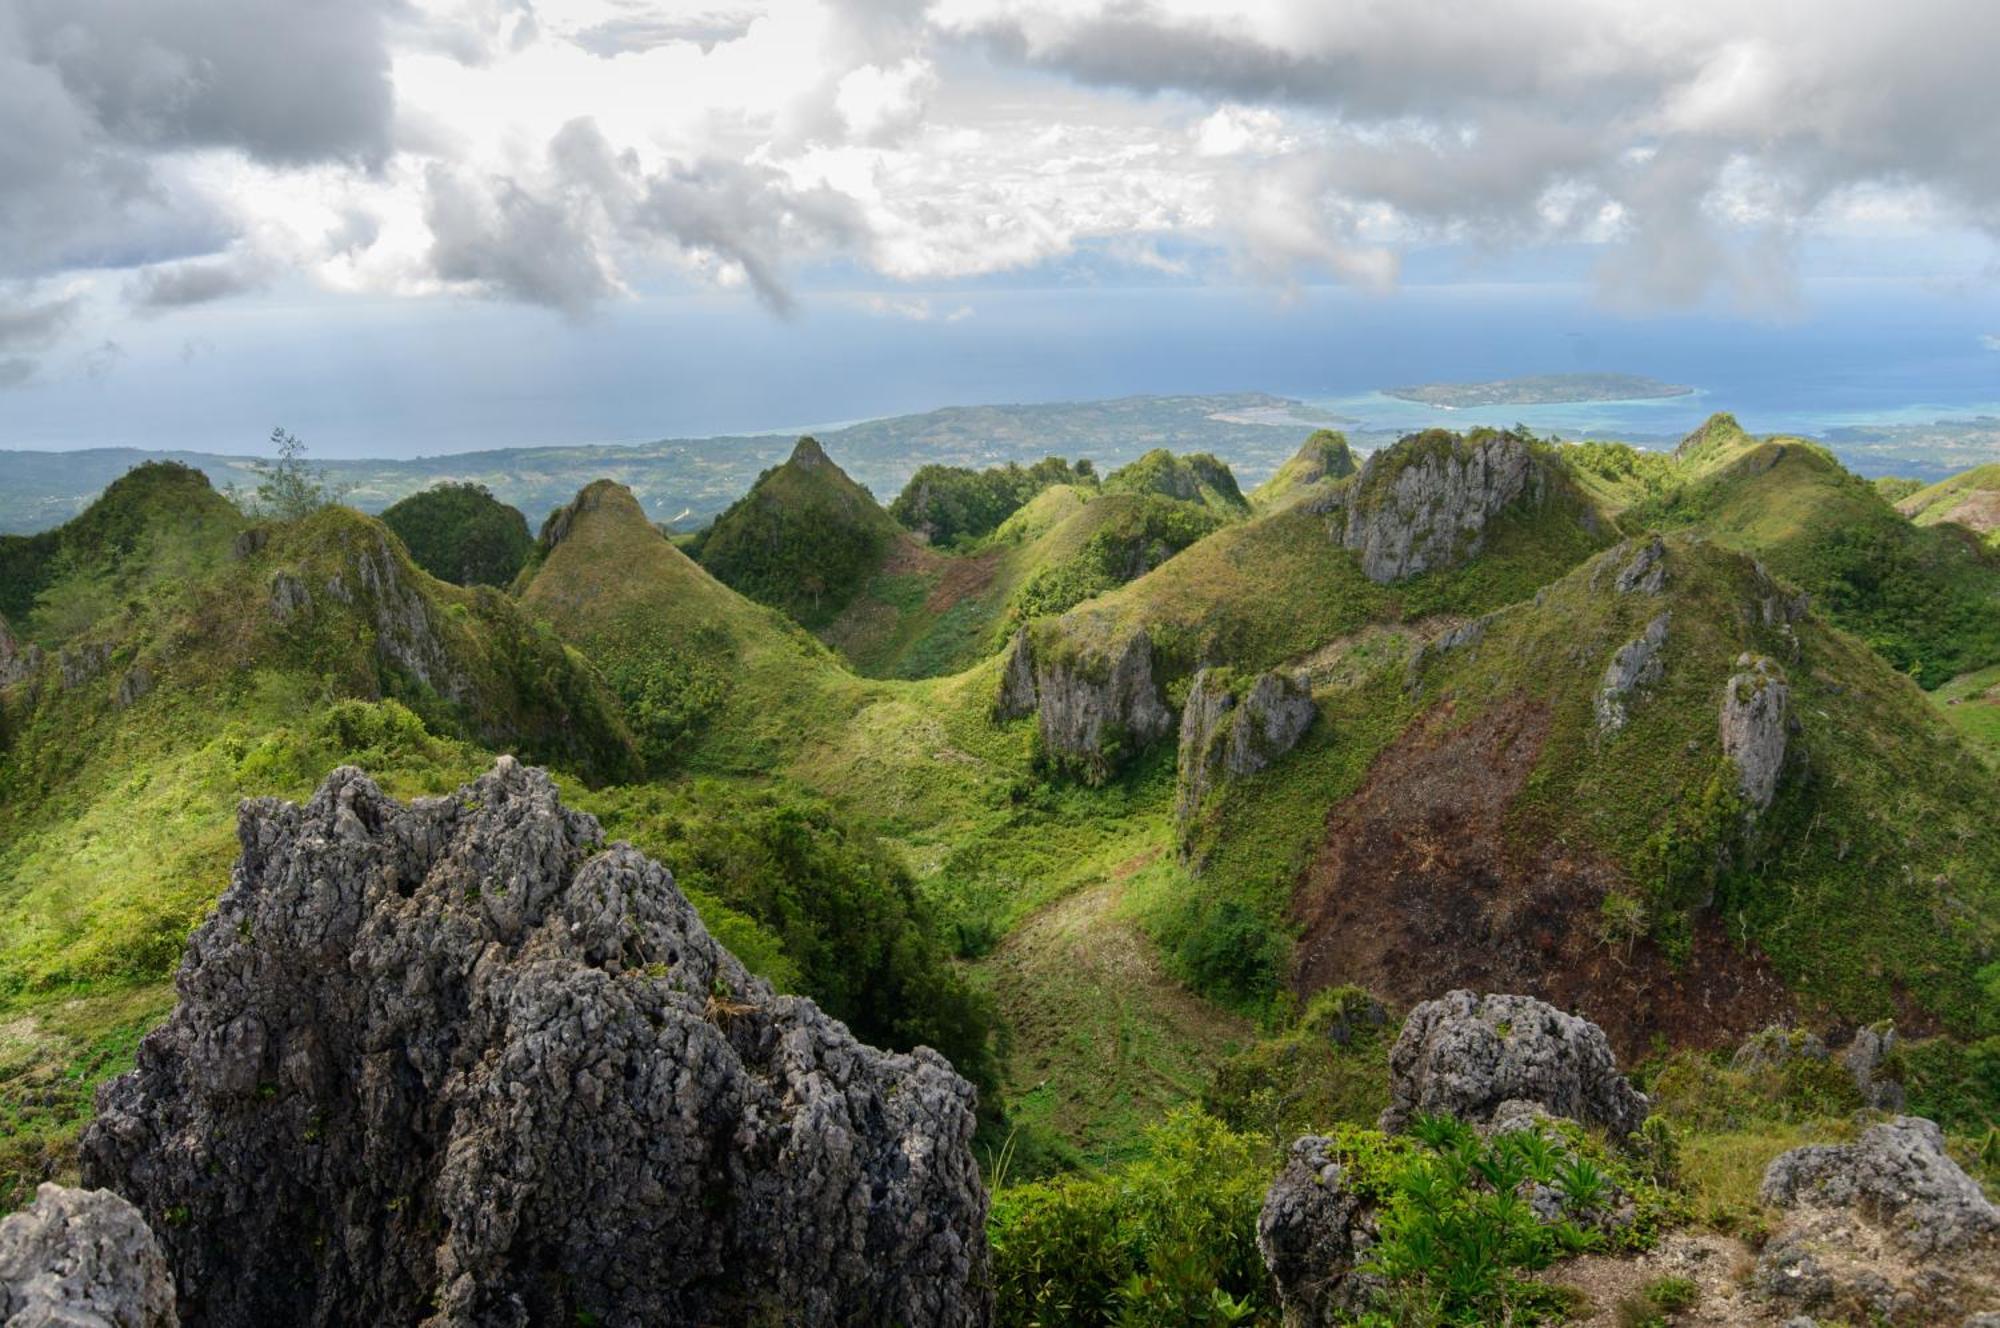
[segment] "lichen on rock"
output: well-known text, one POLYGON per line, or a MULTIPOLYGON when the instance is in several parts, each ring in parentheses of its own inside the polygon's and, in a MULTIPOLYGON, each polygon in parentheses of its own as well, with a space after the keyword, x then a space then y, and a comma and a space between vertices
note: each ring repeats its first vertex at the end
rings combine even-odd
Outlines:
POLYGON ((667 871, 623 844, 604 849, 594 820, 563 808, 548 776, 503 757, 491 772, 452 795, 399 805, 353 768, 334 771, 306 806, 253 799, 241 811, 242 857, 214 915, 196 932, 177 979, 179 1007, 141 1046, 136 1070, 106 1086, 81 1146, 85 1178, 135 1199, 161 1235, 188 1319, 211 1325, 326 1324, 737 1323, 983 1325, 990 1321, 983 1191, 971 1150, 975 1091, 932 1051, 892 1056, 865 1046, 807 999, 776 995, 713 940, 667 871))

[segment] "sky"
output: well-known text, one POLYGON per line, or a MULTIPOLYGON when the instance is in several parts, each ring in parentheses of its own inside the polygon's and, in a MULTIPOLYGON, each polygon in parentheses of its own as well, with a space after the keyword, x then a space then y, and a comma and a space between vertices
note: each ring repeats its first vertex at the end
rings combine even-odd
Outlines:
POLYGON ((1741 380, 1745 356, 1800 393, 1827 386, 1805 351, 1836 340, 1857 366, 1891 362, 1910 404, 2000 401, 2000 7, 1982 0, 1644 0, 695 0, 0 0, 0 447, 131 443, 247 450, 277 421, 341 455, 790 427, 958 402, 1241 388, 1337 395, 1402 381, 1587 367, 1741 380))

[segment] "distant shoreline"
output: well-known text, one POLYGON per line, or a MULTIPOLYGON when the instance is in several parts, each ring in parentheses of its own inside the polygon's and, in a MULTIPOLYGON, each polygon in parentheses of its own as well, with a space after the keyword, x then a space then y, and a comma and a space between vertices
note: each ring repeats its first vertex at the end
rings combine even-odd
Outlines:
POLYGON ((1428 383, 1382 389, 1384 396, 1445 410, 1514 405, 1528 406, 1657 400, 1693 395, 1696 388, 1636 375, 1612 374, 1558 374, 1527 376, 1473 383, 1428 383))

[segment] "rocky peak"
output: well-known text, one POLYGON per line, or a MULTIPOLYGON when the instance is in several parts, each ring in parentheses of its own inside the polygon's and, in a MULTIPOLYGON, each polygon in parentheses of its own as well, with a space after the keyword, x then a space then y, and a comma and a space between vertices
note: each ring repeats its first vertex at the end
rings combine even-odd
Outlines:
POLYGON ((1436 430, 1413 436, 1370 456, 1342 504, 1345 516, 1339 535, 1346 547, 1359 552, 1364 573, 1374 582, 1394 582, 1430 569, 1453 566, 1480 552, 1488 523, 1514 505, 1539 506, 1549 494, 1549 477, 1527 441, 1512 434, 1485 434, 1469 439, 1436 430))
POLYGON ((820 443, 813 436, 807 435, 799 438, 787 461, 787 465, 808 470, 832 463, 820 443))
POLYGON ((86 1179, 132 1197, 161 1234, 186 1317, 205 1324, 734 1323, 985 1325, 990 1319, 983 1190, 970 1148, 976 1094, 935 1052, 892 1055, 865 1046, 807 999, 777 995, 714 941, 667 871, 621 843, 605 850, 595 821, 563 807, 548 776, 503 757, 486 776, 448 796, 398 804, 351 767, 334 772, 305 806, 253 799, 241 809, 242 856, 215 913, 191 938, 174 1015, 142 1044, 135 1071, 107 1085, 81 1145, 86 1179))
POLYGON ((579 521, 591 514, 607 510, 619 519, 633 519, 648 524, 643 511, 629 487, 608 479, 600 479, 584 487, 572 501, 553 512, 545 522, 540 535, 540 543, 544 553, 552 550, 570 536, 579 521))

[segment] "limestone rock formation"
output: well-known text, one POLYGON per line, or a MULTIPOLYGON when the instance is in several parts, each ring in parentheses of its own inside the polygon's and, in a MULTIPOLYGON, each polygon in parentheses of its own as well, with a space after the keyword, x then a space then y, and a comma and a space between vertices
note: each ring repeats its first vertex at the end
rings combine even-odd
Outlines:
POLYGON ((1143 629, 1135 630, 1102 655, 1091 652, 1053 654, 1039 646, 1032 631, 1019 632, 1004 671, 995 713, 1004 720, 1035 712, 1042 751, 1047 759, 1090 783, 1101 783, 1113 773, 1123 758, 1171 732, 1175 718, 1162 701, 1152 671, 1152 641, 1143 629))
POLYGON ((1456 565, 1482 550, 1487 524, 1515 503, 1540 504, 1548 494, 1548 478, 1526 441, 1511 434, 1492 434, 1471 441, 1433 430, 1371 455, 1346 496, 1342 543, 1360 554, 1363 572, 1375 582, 1394 582, 1427 570, 1456 565))
POLYGON ((1226 671, 1203 668, 1194 678, 1181 717, 1179 734, 1177 818, 1184 827, 1223 778, 1238 778, 1261 772, 1296 745, 1318 713, 1305 677, 1265 671, 1246 687, 1240 687, 1226 671))
POLYGON ((1775 1070, 1795 1060, 1826 1062, 1829 1058, 1829 1052, 1823 1039, 1808 1030, 1788 1028, 1774 1023, 1746 1039, 1732 1055, 1731 1067, 1741 1071, 1775 1070))
POLYGON ((44 1182, 31 1205, 0 1222, 0 1323, 12 1328, 177 1328, 173 1282, 159 1244, 136 1208, 110 1191, 74 1189, 44 1182))
POLYGON ((1754 1279, 1759 1289, 1776 1303, 1814 1312, 1898 1324, 1957 1322, 1962 1316, 2000 1308, 2000 1211, 1945 1151, 1942 1131, 1928 1119, 1904 1116, 1869 1128, 1852 1144, 1808 1146, 1779 1155, 1766 1170, 1760 1194, 1765 1204, 1792 1210, 1760 1254, 1754 1279))
POLYGON ((177 979, 178 1008, 142 1045, 135 1071, 105 1086, 81 1147, 86 1179, 133 1197, 161 1234, 188 1320, 224 1328, 281 1323, 499 1325, 587 1322, 983 1325, 990 1321, 983 1191, 971 1149, 975 1091, 932 1051, 891 1056, 865 1046, 807 999, 775 995, 712 939, 667 871, 623 844, 603 850, 595 821, 563 808, 547 775, 507 759, 457 794, 399 805, 353 768, 334 771, 306 806, 254 799, 241 810, 242 857, 214 915, 196 932, 177 979))
POLYGON ((1667 563, 1664 543, 1657 534, 1640 547, 1630 561, 1623 566, 1614 581, 1616 593, 1625 594, 1636 592, 1654 595, 1662 593, 1666 581, 1667 563))
POLYGON ((23 645, 16 639, 4 618, 0 618, 0 687, 6 687, 31 678, 39 674, 43 661, 43 654, 40 647, 31 642, 23 645))
POLYGON ((1790 688, 1780 667, 1771 659, 1746 653, 1737 660, 1738 671, 1727 681, 1719 716, 1719 729, 1723 751, 1735 764, 1739 773, 1739 792, 1754 811, 1770 808, 1787 754, 1790 688))
POLYGON ((57 670, 64 690, 77 690, 99 677, 110 658, 111 648, 108 643, 94 642, 61 649, 57 657, 57 670))
POLYGON ((1846 1068, 1865 1104, 1872 1109, 1900 1112, 1905 1104, 1904 1085, 1887 1072, 1896 1049, 1897 1035, 1893 1025, 1884 1024, 1860 1028, 1840 1057, 1841 1064, 1846 1068))
POLYGON ((1316 1328, 1343 1322, 1367 1304, 1377 1280, 1357 1270, 1375 1239, 1374 1207, 1348 1186, 1343 1168, 1333 1157, 1333 1140, 1308 1135, 1293 1142, 1286 1165, 1267 1192, 1257 1223, 1257 1246, 1279 1296, 1286 1328, 1316 1328))
POLYGON ((1623 728, 1628 718, 1628 696, 1636 689, 1659 681, 1664 671, 1661 653, 1668 639, 1671 612, 1663 612, 1650 621, 1640 636, 1620 647, 1605 671, 1595 699, 1596 722, 1599 733, 1613 733, 1623 728))
POLYGON ((1422 1003, 1411 1012, 1390 1054, 1391 1103, 1381 1116, 1381 1129, 1398 1132, 1417 1113, 1448 1113, 1472 1124, 1485 1123, 1512 1098, 1539 1104, 1552 1114, 1603 1127, 1618 1138, 1636 1130, 1649 1113, 1649 1103, 1618 1071, 1608 1041, 1599 1026, 1528 996, 1496 994, 1481 997, 1462 989, 1422 1003))

